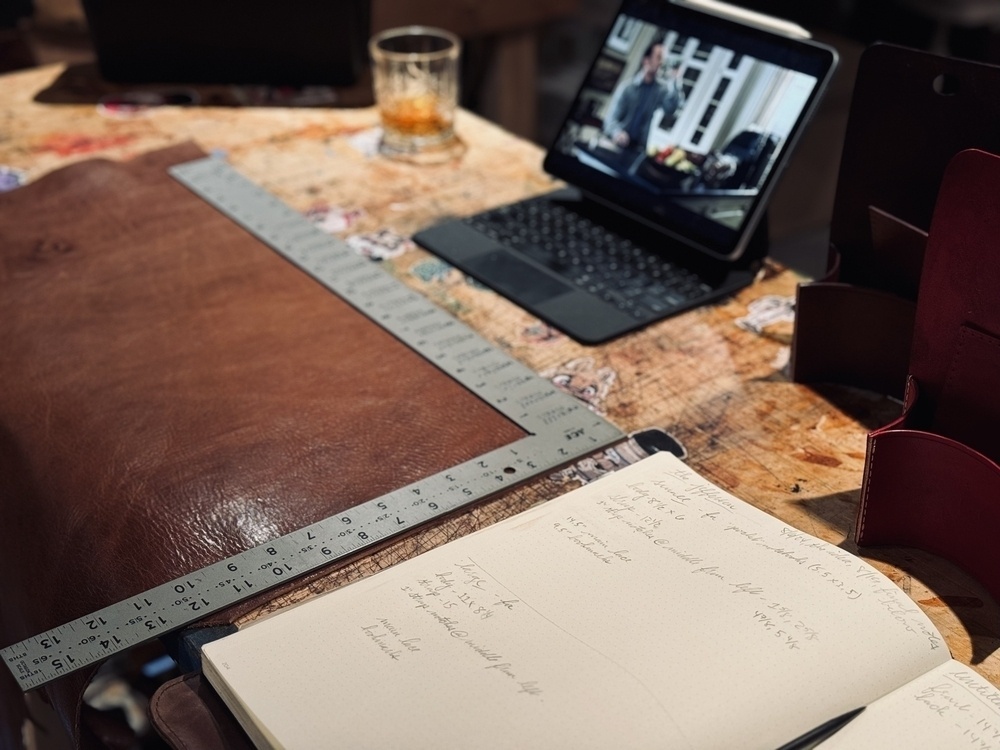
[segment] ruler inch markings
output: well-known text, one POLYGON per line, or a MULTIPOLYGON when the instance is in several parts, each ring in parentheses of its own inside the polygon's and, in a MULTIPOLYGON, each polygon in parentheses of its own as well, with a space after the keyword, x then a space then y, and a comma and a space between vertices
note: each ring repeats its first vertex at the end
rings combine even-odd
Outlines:
POLYGON ((0 656, 23 690, 30 690, 184 626, 304 574, 349 557, 376 544, 558 468, 625 437, 618 428, 481 337, 477 332, 349 247, 344 241, 325 233, 264 188, 252 182, 222 160, 211 157, 171 167, 172 176, 218 210, 500 412, 527 433, 521 439, 353 507, 1 649, 0 656))

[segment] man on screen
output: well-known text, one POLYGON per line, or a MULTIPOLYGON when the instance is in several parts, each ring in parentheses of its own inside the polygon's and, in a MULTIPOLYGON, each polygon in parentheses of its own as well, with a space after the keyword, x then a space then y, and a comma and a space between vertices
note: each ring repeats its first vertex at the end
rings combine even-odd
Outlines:
POLYGON ((667 119, 682 106, 684 98, 679 80, 680 62, 673 59, 668 66, 668 79, 660 80, 657 75, 663 62, 664 52, 663 41, 652 41, 644 52, 640 72, 620 90, 611 112, 605 121, 604 130, 617 146, 628 149, 641 149, 645 147, 653 115, 659 109, 663 110, 663 118, 667 119))

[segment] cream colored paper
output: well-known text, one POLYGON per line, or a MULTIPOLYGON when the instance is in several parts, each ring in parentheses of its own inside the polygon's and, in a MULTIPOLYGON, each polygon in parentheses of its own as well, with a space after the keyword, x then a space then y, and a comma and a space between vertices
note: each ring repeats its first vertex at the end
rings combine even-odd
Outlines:
POLYGON ((853 721, 822 745, 822 750, 884 750, 888 748, 905 748, 909 750, 945 750, 949 748, 976 750, 1000 750, 1000 691, 969 667, 955 660, 951 660, 875 702, 853 721))
POLYGON ((857 556, 796 530, 717 488, 669 454, 660 453, 507 520, 258 623, 204 647, 206 674, 262 746, 290 748, 726 748, 773 748, 854 707, 867 704, 951 658, 941 636, 906 594, 857 556))

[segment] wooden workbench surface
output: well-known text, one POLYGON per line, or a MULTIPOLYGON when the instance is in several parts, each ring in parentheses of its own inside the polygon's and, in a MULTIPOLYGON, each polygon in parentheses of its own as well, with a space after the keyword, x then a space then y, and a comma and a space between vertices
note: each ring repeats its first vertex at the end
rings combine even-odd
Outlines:
MULTIPOLYGON (((786 371, 792 327, 790 315, 797 276, 776 266, 768 266, 754 285, 725 302, 673 318, 599 348, 578 345, 410 243, 408 235, 444 216, 465 214, 551 189, 557 184, 541 172, 542 151, 463 111, 456 126, 464 144, 453 158, 432 166, 393 162, 376 155, 377 117, 371 108, 205 105, 227 98, 219 93, 201 97, 202 106, 123 108, 73 87, 73 75, 53 66, 0 77, 0 188, 11 189, 68 163, 95 157, 121 159, 186 140, 195 140, 205 151, 223 153, 236 168, 360 250, 385 254, 388 269, 538 372, 558 380, 626 432, 653 427, 665 429, 687 449, 689 463, 714 482, 805 531, 857 552, 852 539, 868 431, 898 414, 899 405, 875 395, 838 387, 812 389, 790 382, 786 371)), ((943 631, 956 658, 974 665, 995 684, 1000 686, 1000 659, 993 653, 1000 642, 1000 610, 981 588, 952 566, 914 550, 864 550, 863 555, 897 582, 943 631)), ((515 512, 573 486, 578 479, 569 471, 538 480, 354 561, 291 597, 299 598, 345 582, 515 512)))

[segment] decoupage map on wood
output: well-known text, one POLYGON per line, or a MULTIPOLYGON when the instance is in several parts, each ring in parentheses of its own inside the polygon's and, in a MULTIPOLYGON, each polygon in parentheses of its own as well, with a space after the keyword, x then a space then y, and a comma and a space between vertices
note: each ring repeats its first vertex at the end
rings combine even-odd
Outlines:
MULTIPOLYGON (((414 231, 445 217, 462 215, 558 187, 541 169, 542 150, 464 111, 456 125, 465 147, 452 161, 427 167, 390 161, 377 155, 377 114, 371 109, 153 106, 126 113, 103 112, 96 101, 62 105, 42 104, 33 99, 59 79, 63 69, 52 66, 12 76, 0 90, 5 132, 17 134, 0 142, 0 178, 7 187, 31 181, 57 167, 94 156, 122 159, 189 139, 225 159, 325 231, 330 232, 484 336, 491 343, 574 396, 627 433, 656 426, 669 432, 687 451, 689 462, 710 480, 802 530, 856 551, 851 536, 865 456, 867 431, 896 417, 900 405, 869 393, 847 389, 807 388, 791 382, 786 371, 794 316, 795 274, 769 263, 752 286, 727 300, 665 321, 601 347, 582 347, 416 246, 408 239, 414 231)), ((863 552, 909 594, 946 636, 956 658, 974 663, 994 683, 1000 681, 1000 661, 992 654, 998 644, 997 607, 967 576, 916 551, 863 552)), ((339 569, 246 618, 336 586, 522 510, 621 462, 612 450, 588 459, 587 467, 556 472, 436 524, 339 569)))

